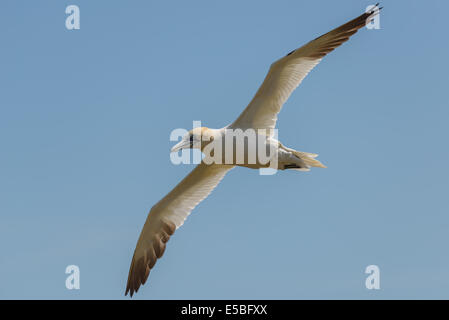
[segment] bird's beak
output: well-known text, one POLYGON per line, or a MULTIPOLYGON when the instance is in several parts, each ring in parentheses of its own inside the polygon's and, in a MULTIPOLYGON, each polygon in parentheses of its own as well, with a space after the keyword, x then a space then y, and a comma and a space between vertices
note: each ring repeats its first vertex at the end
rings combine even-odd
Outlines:
POLYGON ((185 148, 189 148, 190 146, 190 141, 181 140, 181 141, 174 146, 172 147, 171 152, 176 152, 185 148))

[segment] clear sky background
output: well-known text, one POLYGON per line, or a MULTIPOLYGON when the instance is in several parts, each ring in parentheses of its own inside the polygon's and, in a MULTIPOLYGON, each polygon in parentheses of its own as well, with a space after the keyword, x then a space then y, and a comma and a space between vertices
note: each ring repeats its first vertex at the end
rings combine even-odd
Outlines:
MULTIPOLYGON (((123 299, 128 270, 133 250, 149 209, 192 169, 193 165, 174 166, 169 159, 169 133, 176 128, 191 128, 193 120, 201 120, 204 126, 220 128, 234 120, 252 98, 271 64, 291 50, 361 14, 371 1, 86 1, 30 1, 0 1, 0 298, 123 299), (65 6, 77 4, 81 11, 81 30, 68 31, 65 27, 65 6), (65 289, 66 265, 79 265, 81 273, 81 290, 65 289)), ((163 258, 159 261, 135 299, 243 298, 284 299, 333 298, 449 298, 449 148, 449 80, 448 1, 397 1, 385 0, 379 30, 362 29, 352 39, 326 57, 293 94, 278 117, 279 139, 286 145, 302 151, 316 152, 328 167, 307 172, 280 172, 273 176, 260 176, 257 171, 241 168, 233 169, 208 199, 201 203, 169 242, 163 258), (365 289, 365 267, 372 264, 380 266, 381 290, 365 289)))

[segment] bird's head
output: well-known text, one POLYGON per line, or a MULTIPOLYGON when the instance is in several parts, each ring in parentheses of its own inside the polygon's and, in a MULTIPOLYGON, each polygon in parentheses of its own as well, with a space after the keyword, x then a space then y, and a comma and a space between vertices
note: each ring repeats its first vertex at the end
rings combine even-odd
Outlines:
POLYGON ((204 147, 206 145, 213 140, 215 134, 215 130, 204 127, 198 127, 191 130, 183 137, 181 141, 171 148, 171 152, 176 152, 183 149, 198 149, 202 150, 204 147))

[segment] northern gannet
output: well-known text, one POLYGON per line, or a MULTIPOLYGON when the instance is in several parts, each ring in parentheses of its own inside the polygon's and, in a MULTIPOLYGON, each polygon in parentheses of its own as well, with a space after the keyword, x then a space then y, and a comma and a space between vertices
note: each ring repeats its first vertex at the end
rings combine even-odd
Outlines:
MULTIPOLYGON (((376 5, 372 10, 313 40, 293 51, 271 65, 267 75, 259 89, 247 107, 231 125, 221 129, 211 129, 204 127, 189 131, 178 144, 172 148, 172 152, 188 148, 199 148, 202 152, 211 141, 224 136, 226 129, 266 129, 271 130, 275 128, 278 114, 286 101, 294 90, 314 67, 321 61, 324 56, 346 41, 361 28, 371 21, 381 8, 376 5)), ((207 197, 223 178, 227 172, 235 166, 241 166, 253 168, 260 168, 265 166, 257 162, 252 164, 246 163, 207 164, 203 161, 172 190, 161 200, 152 207, 145 222, 136 246, 130 267, 125 296, 129 291, 131 298, 146 281, 151 270, 157 261, 163 254, 168 240, 196 206, 207 197)), ((312 167, 326 167, 315 159, 316 154, 297 151, 286 147, 273 138, 272 134, 263 134, 265 144, 277 147, 277 169, 283 170, 287 169, 308 170, 312 167)))

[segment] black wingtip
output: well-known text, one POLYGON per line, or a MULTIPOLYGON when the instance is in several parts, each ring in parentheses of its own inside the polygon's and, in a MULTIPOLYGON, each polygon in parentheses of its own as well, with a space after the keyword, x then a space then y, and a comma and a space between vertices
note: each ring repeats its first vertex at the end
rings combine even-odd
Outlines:
POLYGON ((131 299, 134 293, 133 290, 132 291, 128 285, 127 287, 124 295, 127 296, 129 292, 130 297, 131 299))
POLYGON ((379 4, 379 2, 375 4, 369 12, 367 12, 370 16, 374 14, 380 13, 379 12, 380 10, 384 8, 383 7, 379 7, 380 2, 379 4))
POLYGON ((374 8, 378 8, 379 10, 383 8, 384 7, 379 7, 380 2, 379 4, 379 2, 377 3, 373 6, 373 10, 374 8))
POLYGON ((127 289, 125 293, 125 296, 127 296, 129 292, 129 296, 131 298, 132 298, 134 293, 132 290, 127 289))

